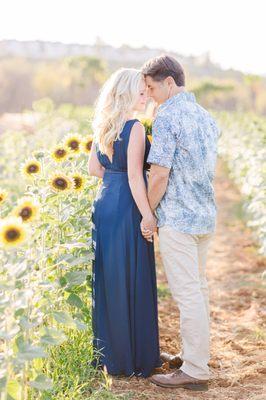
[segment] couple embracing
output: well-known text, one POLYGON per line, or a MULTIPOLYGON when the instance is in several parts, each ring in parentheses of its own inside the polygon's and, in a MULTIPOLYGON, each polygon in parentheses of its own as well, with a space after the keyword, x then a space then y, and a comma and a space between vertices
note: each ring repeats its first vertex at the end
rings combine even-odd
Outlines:
POLYGON ((208 246, 214 234, 216 217, 216 206, 212 183, 215 169, 219 131, 215 121, 209 113, 197 103, 193 93, 186 91, 184 69, 173 57, 165 55, 149 60, 140 70, 123 68, 114 73, 103 86, 97 102, 93 124, 94 138, 88 166, 90 175, 102 178, 92 209, 92 240, 94 255, 92 277, 92 305, 93 343, 95 358, 94 365, 106 369, 110 375, 141 376, 160 386, 173 388, 180 387, 195 390, 207 390, 210 373, 208 365, 210 357, 210 319, 208 287, 205 271, 208 246), (160 251, 170 290, 180 312, 181 352, 174 355, 160 352, 159 342, 154 239, 154 234, 158 234, 160 251), (139 120, 135 118, 136 112, 144 112, 149 97, 158 105, 152 128, 152 145, 148 139, 144 128, 139 120), (155 368, 160 367, 166 360, 176 367, 171 374, 153 374, 155 368))

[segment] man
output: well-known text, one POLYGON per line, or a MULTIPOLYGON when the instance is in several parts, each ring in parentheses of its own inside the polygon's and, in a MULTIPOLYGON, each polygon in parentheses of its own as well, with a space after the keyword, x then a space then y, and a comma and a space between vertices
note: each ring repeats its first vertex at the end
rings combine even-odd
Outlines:
MULTIPOLYGON (((158 219, 159 246, 170 289, 173 297, 176 301, 180 312, 180 330, 182 342, 182 352, 174 357, 165 353, 161 354, 161 358, 180 368, 169 374, 157 374, 150 378, 153 383, 165 387, 180 387, 196 390, 207 390, 210 375, 208 364, 210 357, 209 345, 210 332, 208 285, 205 273, 207 250, 215 229, 216 207, 212 183, 215 169, 219 131, 215 121, 207 111, 197 103, 194 94, 185 90, 185 77, 183 67, 171 56, 160 56, 147 62, 142 69, 150 96, 159 105, 152 129, 153 140, 148 160, 151 165, 148 187, 148 196, 151 207, 158 219)), ((142 232, 145 237, 149 237, 153 234, 142 225, 142 232)))

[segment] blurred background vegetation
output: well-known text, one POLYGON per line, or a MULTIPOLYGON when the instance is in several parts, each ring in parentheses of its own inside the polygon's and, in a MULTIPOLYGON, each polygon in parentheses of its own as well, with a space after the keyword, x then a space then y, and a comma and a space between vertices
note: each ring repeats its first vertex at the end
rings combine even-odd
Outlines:
MULTIPOLYGON (((75 105, 93 105, 100 87, 106 78, 118 67, 126 66, 139 68, 147 59, 164 53, 162 49, 152 49, 147 47, 135 48, 125 45, 117 48, 104 44, 100 39, 93 45, 68 44, 37 41, 27 41, 6 40, 0 41, 0 114, 6 112, 20 112, 27 108, 31 108, 33 101, 46 97, 51 98, 56 105, 64 103, 71 103, 75 105)), ((179 60, 186 70, 188 89, 194 91, 199 102, 206 107, 210 107, 215 110, 240 111, 253 111, 260 114, 266 114, 266 77, 254 75, 248 75, 232 69, 224 70, 211 61, 208 53, 201 56, 192 56, 186 57, 179 54, 169 52, 179 60)))

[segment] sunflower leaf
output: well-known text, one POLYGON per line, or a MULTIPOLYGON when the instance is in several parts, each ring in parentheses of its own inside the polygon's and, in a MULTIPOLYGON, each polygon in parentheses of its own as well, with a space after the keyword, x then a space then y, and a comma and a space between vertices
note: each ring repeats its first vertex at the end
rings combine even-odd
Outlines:
POLYGON ((52 313, 55 320, 59 323, 65 324, 65 325, 74 327, 75 325, 73 318, 68 313, 61 311, 56 311, 52 313))
POLYGON ((7 384, 7 400, 20 400, 21 388, 21 387, 18 381, 12 380, 10 380, 7 384))
MULTIPOLYGON (((86 278, 88 274, 88 271, 72 271, 65 274, 65 278, 66 278, 69 285, 70 286, 79 285, 85 282, 86 278)), ((77 258, 74 262, 70 263, 71 266, 76 265, 78 265, 82 263, 82 258, 77 258)), ((87 256, 85 259, 86 259, 87 262, 87 256)))
POLYGON ((70 305, 78 308, 82 308, 84 304, 80 297, 73 293, 71 293, 67 299, 68 304, 70 304, 70 305))

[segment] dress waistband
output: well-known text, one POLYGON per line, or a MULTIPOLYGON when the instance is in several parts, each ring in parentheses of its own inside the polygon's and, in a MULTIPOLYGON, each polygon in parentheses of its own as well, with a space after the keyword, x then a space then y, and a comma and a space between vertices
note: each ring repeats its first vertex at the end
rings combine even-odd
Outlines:
POLYGON ((119 173, 117 174, 121 173, 119 174, 123 173, 121 174, 127 174, 127 170, 125 171, 120 170, 119 172, 119 170, 105 169, 105 174, 106 172, 109 173, 119 173))

